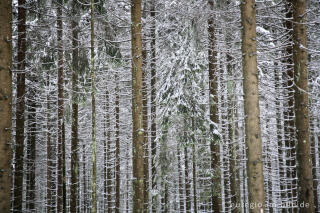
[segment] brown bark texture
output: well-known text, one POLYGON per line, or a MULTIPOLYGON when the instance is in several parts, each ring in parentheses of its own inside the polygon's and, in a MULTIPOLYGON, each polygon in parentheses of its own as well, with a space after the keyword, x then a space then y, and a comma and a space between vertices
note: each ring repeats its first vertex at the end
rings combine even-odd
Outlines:
POLYGON ((243 79, 244 101, 245 123, 245 127, 247 155, 248 160, 247 161, 248 186, 249 192, 249 202, 253 207, 249 212, 256 213, 265 212, 264 187, 263 165, 262 152, 262 145, 260 121, 259 95, 258 84, 257 56, 256 35, 256 19, 255 0, 246 0, 241 2, 241 23, 243 28, 242 31, 242 59, 243 73, 244 81, 243 79))
POLYGON ((25 0, 18 0, 18 42, 17 46, 18 52, 18 63, 17 67, 19 71, 17 75, 17 92, 16 115, 16 139, 15 154, 16 158, 15 161, 14 184, 14 196, 13 207, 14 211, 20 212, 22 211, 23 187, 23 174, 24 142, 24 138, 25 106, 25 72, 26 64, 25 60, 26 56, 26 10, 24 6, 26 2, 25 0))
POLYGON ((62 131, 63 121, 64 105, 63 107, 64 101, 64 87, 63 64, 63 50, 62 37, 63 33, 62 18, 62 9, 61 7, 62 1, 60 0, 57 9, 57 32, 58 54, 58 108, 58 172, 58 212, 63 212, 64 207, 63 203, 65 195, 63 193, 64 179, 63 172, 63 168, 65 164, 63 160, 64 159, 63 154, 63 142, 62 131))
POLYGON ((12 0, 1 0, 0 3, 0 71, 0 137, 0 203, 0 207, 1 211, 5 213, 10 212, 10 204, 11 176, 11 141, 12 133, 11 135, 12 121, 12 76, 11 72, 12 60, 12 45, 11 41, 12 33, 11 23, 12 19, 12 0))
MULTIPOLYGON (((209 47, 208 51, 209 61, 209 81, 210 95, 209 99, 210 107, 210 118, 211 122, 218 124, 219 123, 218 108, 218 83, 217 60, 217 53, 215 49, 216 42, 215 39, 215 17, 209 17, 208 24, 209 47)), ((217 140, 212 140, 210 145, 211 157, 211 166, 213 171, 212 186, 212 210, 215 212, 222 212, 221 189, 220 164, 220 146, 217 140)), ((214 4, 213 0, 208 0, 209 5, 211 10, 215 9, 214 8, 214 4)), ((213 125, 210 126, 211 131, 213 131, 213 125)))
POLYGON ((292 1, 293 7, 293 43, 294 41, 293 51, 295 94, 294 93, 295 103, 295 110, 297 142, 296 148, 298 181, 298 202, 301 207, 298 212, 305 213, 314 212, 314 198, 313 191, 312 170, 310 148, 310 129, 309 125, 308 96, 308 73, 307 66, 308 54, 306 49, 307 45, 306 10, 306 4, 305 0, 296 0, 292 1))
POLYGON ((133 130, 133 194, 133 212, 138 213, 142 213, 144 208, 143 202, 144 198, 144 184, 143 180, 144 176, 143 149, 144 136, 143 121, 142 123, 143 117, 142 88, 142 44, 141 33, 142 29, 141 22, 141 0, 131 0, 131 30, 132 38, 131 42, 132 58, 132 108, 133 130))

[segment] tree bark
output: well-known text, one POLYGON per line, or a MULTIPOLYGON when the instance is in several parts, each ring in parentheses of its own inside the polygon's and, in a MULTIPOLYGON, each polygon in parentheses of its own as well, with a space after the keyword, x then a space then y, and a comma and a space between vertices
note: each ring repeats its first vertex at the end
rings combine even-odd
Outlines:
POLYGON ((184 201, 184 190, 183 177, 183 173, 181 165, 181 154, 179 144, 177 144, 177 151, 178 165, 179 181, 179 212, 185 212, 184 201))
POLYGON ((58 108, 58 162, 58 200, 57 202, 58 212, 63 212, 64 208, 64 199, 65 197, 63 187, 64 189, 64 180, 65 178, 63 172, 65 164, 63 160, 64 159, 63 154, 63 137, 62 132, 64 108, 64 86, 63 65, 64 61, 63 60, 63 43, 62 38, 63 34, 62 17, 62 8, 63 1, 59 0, 57 7, 57 32, 58 54, 58 108))
POLYGON ((115 115, 116 117, 115 122, 116 122, 115 126, 116 130, 115 129, 116 145, 115 156, 116 160, 115 169, 115 177, 116 181, 115 192, 116 190, 115 211, 116 213, 120 213, 120 186, 121 182, 120 171, 120 114, 119 97, 120 93, 119 84, 119 77, 117 72, 116 70, 115 76, 115 80, 116 86, 115 90, 116 94, 115 101, 115 115))
MULTIPOLYGON (((36 103, 34 99, 36 94, 35 88, 30 88, 29 92, 28 107, 28 128, 27 149, 27 175, 26 182, 27 180, 26 193, 26 209, 31 212, 36 210, 35 209, 35 180, 36 148, 36 114, 36 103)), ((35 80, 35 79, 31 77, 30 80, 36 81, 35 80)))
MULTIPOLYGON (((156 181, 156 165, 155 158, 157 151, 156 137, 157 133, 156 124, 156 33, 155 8, 156 0, 152 0, 150 8, 150 15, 152 20, 151 33, 150 31, 151 41, 150 45, 151 65, 150 63, 151 69, 151 123, 151 189, 155 191, 157 186, 156 181)), ((156 204, 157 200, 155 195, 152 195, 152 212, 155 213, 156 211, 156 204)))
POLYGON ((55 205, 56 203, 54 198, 55 194, 56 184, 55 186, 55 181, 53 180, 54 172, 54 158, 53 160, 54 147, 51 140, 51 124, 50 113, 51 109, 50 102, 50 89, 49 91, 50 83, 50 77, 49 70, 47 70, 47 77, 46 81, 47 95, 46 99, 47 103, 47 114, 46 112, 47 120, 47 127, 46 125, 47 131, 47 212, 54 212, 55 210, 55 205))
POLYGON ((79 36, 78 37, 79 30, 78 21, 76 16, 78 15, 77 10, 77 0, 72 0, 72 7, 73 15, 75 16, 72 20, 72 49, 73 47, 72 54, 72 112, 72 116, 71 139, 71 171, 70 204, 70 209, 71 213, 76 213, 79 208, 77 204, 79 195, 79 158, 78 151, 79 147, 78 142, 78 83, 79 61, 79 53, 78 46, 79 46, 78 42, 79 36))
POLYGON ((95 84, 95 62, 94 41, 95 37, 94 35, 95 31, 94 30, 94 0, 90 0, 91 16, 90 20, 91 30, 91 39, 90 41, 91 45, 90 50, 91 48, 91 90, 92 110, 92 208, 91 213, 96 213, 97 211, 97 200, 96 171, 96 119, 96 112, 95 95, 96 91, 95 84))
POLYGON ((186 144, 184 148, 185 166, 185 182, 186 200, 186 213, 191 213, 191 186, 189 178, 189 164, 188 149, 186 144))
MULTIPOLYGON (((209 48, 208 50, 209 64, 209 83, 210 95, 209 99, 210 111, 210 118, 211 122, 218 124, 219 123, 218 108, 218 90, 217 53, 215 49, 215 28, 214 23, 215 21, 213 16, 209 18, 208 23, 209 48)), ((215 212, 222 212, 222 203, 220 195, 221 191, 220 163, 220 146, 217 140, 213 140, 210 142, 211 160, 211 166, 213 174, 211 189, 212 187, 212 210, 215 212)), ((215 9, 214 8, 214 4, 213 0, 208 0, 209 5, 211 10, 215 9)), ((210 131, 214 130, 213 123, 210 126, 210 131)))
POLYGON ((294 44, 293 49, 294 73, 295 93, 294 97, 295 99, 295 114, 296 122, 297 144, 296 148, 297 160, 298 186, 298 203, 300 204, 305 203, 304 207, 300 207, 300 213, 309 212, 314 212, 314 197, 313 193, 312 170, 310 150, 310 130, 309 126, 308 95, 308 88, 307 51, 305 48, 307 47, 306 10, 306 4, 305 0, 296 0, 292 2, 293 6, 293 40, 294 44))
POLYGON ((132 105, 133 131, 133 188, 134 192, 133 197, 133 211, 136 213, 142 213, 144 208, 143 202, 144 198, 144 185, 143 181, 144 175, 143 150, 144 132, 142 118, 143 114, 142 91, 142 52, 141 29, 141 0, 131 0, 131 31, 132 39, 131 43, 132 57, 132 105))
MULTIPOLYGON (((286 79, 284 87, 287 88, 287 94, 288 98, 287 103, 287 110, 284 111, 284 134, 285 146, 288 151, 286 155, 290 158, 286 162, 287 170, 285 175, 288 177, 284 178, 287 180, 286 186, 287 192, 282 196, 288 196, 289 201, 294 202, 294 198, 297 196, 296 185, 297 185, 296 178, 296 162, 295 139, 296 135, 294 130, 295 126, 295 122, 294 117, 295 117, 294 108, 294 81, 293 54, 292 33, 289 33, 288 43, 290 42, 285 49, 287 57, 285 61, 287 65, 287 71, 285 74, 286 79)), ((285 25, 287 31, 292 32, 293 28, 292 17, 293 19, 292 0, 287 0, 285 7, 286 18, 285 25)), ((297 212, 297 208, 294 208, 294 211, 297 212)))
POLYGON ((18 0, 18 42, 17 46, 18 50, 18 63, 17 86, 17 93, 16 116, 16 139, 15 162, 14 185, 14 191, 13 210, 17 212, 22 212, 23 194, 23 173, 24 165, 23 167, 24 151, 24 133, 25 111, 25 76, 26 60, 25 62, 26 54, 26 15, 25 0, 18 0))
POLYGON ((197 176, 196 159, 196 149, 195 140, 194 143, 192 146, 192 165, 193 169, 192 167, 193 175, 193 203, 194 213, 197 213, 198 212, 197 201, 197 176))
POLYGON ((262 155, 262 145, 260 121, 259 95, 258 84, 257 58, 256 39, 256 19, 255 0, 247 0, 241 2, 241 23, 243 28, 242 31, 242 59, 243 73, 244 81, 243 79, 244 101, 245 123, 245 127, 247 154, 247 169, 248 177, 249 203, 254 207, 249 211, 255 213, 265 212, 264 189, 263 162, 262 155))
MULTIPOLYGON (((144 141, 144 145, 143 143, 144 149, 144 212, 148 213, 149 211, 149 154, 148 133, 148 97, 147 88, 148 90, 147 83, 147 64, 146 59, 147 55, 146 48, 146 43, 144 40, 142 43, 142 48, 143 48, 142 52, 143 64, 142 70, 143 74, 142 79, 142 89, 143 109, 143 129, 145 130, 144 141)), ((144 17, 145 16, 145 12, 143 12, 144 17)), ((144 5, 144 10, 146 10, 145 6, 144 5)), ((146 36, 145 32, 143 36, 146 36)))
POLYGON ((12 19, 12 0, 2 0, 0 3, 0 71, 0 119, 0 186, 0 208, 2 212, 10 212, 10 202, 11 180, 11 145, 12 135, 11 131, 12 125, 12 75, 11 71, 12 61, 12 25, 11 27, 12 19))
POLYGON ((104 159, 104 164, 105 162, 104 171, 104 198, 105 202, 104 209, 105 207, 105 212, 111 213, 112 211, 111 203, 112 201, 111 192, 112 188, 111 184, 111 176, 110 153, 109 155, 110 149, 111 136, 110 125, 110 115, 109 96, 109 92, 107 88, 106 95, 106 109, 105 114, 106 112, 105 129, 105 133, 104 152, 105 150, 104 159))

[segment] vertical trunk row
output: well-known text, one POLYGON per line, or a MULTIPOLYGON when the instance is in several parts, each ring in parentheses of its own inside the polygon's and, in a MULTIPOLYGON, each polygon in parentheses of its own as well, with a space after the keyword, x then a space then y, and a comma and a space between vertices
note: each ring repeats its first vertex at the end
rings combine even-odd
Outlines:
POLYGON ((142 118, 143 114, 142 91, 142 52, 141 29, 141 0, 131 0, 131 28, 132 40, 131 44, 132 54, 132 102, 133 136, 133 194, 133 209, 135 213, 142 213, 144 208, 143 204, 144 196, 144 185, 143 181, 144 175, 143 150, 144 132, 142 118))
POLYGON ((116 184, 115 189, 116 193, 115 208, 115 212, 118 213, 120 212, 120 185, 121 181, 120 172, 120 112, 119 97, 120 93, 119 84, 119 77, 117 72, 116 70, 115 76, 115 80, 116 86, 115 91, 116 95, 115 100, 115 111, 116 115, 115 124, 116 131, 115 129, 116 145, 115 156, 116 160, 115 165, 116 169, 115 174, 116 184))
MULTIPOLYGON (((26 168, 27 175, 26 180, 27 184, 26 191, 26 209, 31 212, 36 210, 35 209, 35 162, 36 154, 35 150, 36 146, 36 106, 35 97, 36 93, 35 92, 35 88, 30 88, 29 92, 28 107, 28 126, 27 147, 27 164, 26 162, 27 170, 26 168)), ((31 77, 31 80, 36 81, 34 80, 36 79, 31 77)))
POLYGON ((25 0, 18 0, 18 42, 17 46, 18 50, 18 62, 17 87, 17 93, 16 116, 16 139, 15 162, 14 185, 14 191, 13 210, 17 212, 22 212, 22 208, 23 198, 22 200, 23 192, 23 169, 24 147, 24 138, 25 104, 25 76, 26 60, 25 62, 26 54, 26 15, 25 0))
POLYGON ((300 204, 305 203, 304 207, 300 208, 300 212, 314 212, 314 198, 313 191, 312 170, 310 150, 310 130, 309 126, 308 97, 308 81, 307 58, 307 51, 305 48, 307 47, 306 10, 306 4, 305 0, 297 0, 292 2, 293 6, 293 40, 294 44, 293 49, 294 75, 295 93, 294 92, 296 126, 297 140, 296 152, 297 158, 298 188, 298 203, 300 204))
POLYGON ((183 177, 183 173, 181 163, 181 154, 179 144, 178 142, 177 147, 177 151, 178 165, 179 181, 179 212, 185 212, 184 201, 184 192, 183 177))
MULTIPOLYGON (((197 203, 197 178, 196 161, 196 148, 194 143, 192 146, 192 163, 193 179, 193 203, 194 213, 195 213, 199 212, 196 210, 198 210, 197 203)), ((194 142, 195 144, 195 141, 194 142)))
MULTIPOLYGON (((284 165, 283 152, 284 154, 283 145, 284 138, 283 136, 283 132, 285 128, 285 126, 283 126, 281 120, 282 122, 283 116, 282 118, 281 99, 281 89, 280 91, 281 85, 281 77, 280 72, 278 69, 278 65, 279 64, 275 63, 274 77, 275 85, 274 83, 275 92, 277 95, 275 99, 276 113, 277 142, 277 154, 278 156, 277 161, 279 170, 278 173, 280 193, 279 193, 281 200, 284 200, 286 194, 284 186, 286 184, 283 182, 285 178, 284 177, 285 173, 284 172, 284 165)), ((286 210, 281 210, 284 211, 286 210)))
MULTIPOLYGON (((186 206, 186 211, 187 213, 191 213, 191 186, 189 176, 189 164, 188 149, 186 144, 184 148, 185 166, 185 184, 186 206)), ((186 140, 186 137, 185 138, 186 140)))
MULTIPOLYGON (((156 167, 155 163, 156 149, 156 130, 157 132, 156 125, 156 35, 155 30, 156 32, 155 9, 155 1, 157 0, 152 0, 150 8, 150 15, 152 20, 151 33, 150 31, 151 37, 150 49, 151 61, 151 99, 151 136, 151 188, 152 190, 156 190, 156 167)), ((152 212, 156 212, 156 196, 152 195, 152 212)))
POLYGON ((262 147, 260 120, 259 95, 258 84, 257 56, 256 41, 256 19, 255 0, 247 0, 241 2, 241 23, 243 28, 242 31, 242 59, 243 73, 244 81, 243 79, 244 101, 245 123, 245 127, 247 154, 247 168, 248 178, 249 200, 250 205, 255 206, 250 210, 254 213, 264 212, 265 207, 264 200, 264 183, 263 170, 262 147))
POLYGON ((77 202, 78 204, 79 180, 79 166, 78 147, 79 149, 78 142, 78 79, 79 65, 78 36, 79 31, 78 26, 77 0, 72 0, 72 7, 73 15, 75 16, 72 20, 72 61, 72 116, 71 139, 71 171, 70 204, 70 209, 71 213, 76 213, 78 208, 77 202))
MULTIPOLYGON (((147 63, 146 36, 146 32, 143 33, 144 37, 142 43, 142 73, 143 71, 142 78, 142 88, 143 110, 143 128, 145 132, 143 145, 144 147, 144 211, 148 213, 149 207, 149 154, 148 133, 148 97, 147 88, 148 90, 147 83, 147 63)), ((145 12, 146 8, 146 4, 144 4, 144 10, 142 15, 145 20, 146 13, 145 12)))
MULTIPOLYGON (((208 25, 209 47, 208 51, 209 63, 209 83, 210 95, 209 99, 210 111, 210 118, 211 122, 218 124, 219 123, 218 110, 218 89, 217 55, 215 48, 216 43, 215 38, 215 27, 214 25, 215 21, 213 16, 211 16, 208 21, 208 25)), ((220 148, 219 144, 217 140, 213 140, 210 142, 211 160, 211 166, 213 174, 212 183, 212 210, 215 212, 222 212, 221 194, 220 196, 221 190, 220 165, 220 148)), ((211 12, 212 10, 213 12, 214 4, 213 0, 208 0, 211 12)), ((214 131, 214 126, 212 123, 210 126, 210 131, 214 131)))
POLYGON ((11 41, 12 33, 11 23, 12 19, 12 0, 2 0, 0 3, 0 50, 1 48, 0 55, 0 113, 0 163, 0 207, 1 211, 6 212, 10 212, 10 208, 11 172, 11 152, 10 148, 11 142, 12 113, 12 76, 11 72, 12 60, 12 45, 11 41))
MULTIPOLYGON (((287 88, 287 94, 288 98, 287 103, 287 110, 285 110, 284 115, 285 146, 288 150, 287 156, 290 158, 286 160, 287 171, 285 175, 287 180, 286 186, 287 190, 287 194, 289 201, 294 202, 294 197, 295 199, 297 193, 296 190, 296 171, 295 167, 296 165, 295 158, 296 160, 295 143, 295 132, 294 130, 295 126, 294 115, 295 117, 294 110, 294 71, 292 66, 293 64, 293 59, 292 55, 293 51, 292 40, 292 35, 290 32, 288 41, 290 42, 285 51, 287 56, 285 63, 287 64, 286 81, 284 86, 287 88)), ((293 27, 292 19, 293 17, 292 3, 291 5, 292 0, 287 0, 285 7, 286 17, 285 26, 287 29, 287 31, 292 31, 293 27)))
POLYGON ((106 165, 104 166, 105 170, 104 171, 104 175, 105 193, 104 197, 105 201, 105 206, 103 207, 107 210, 104 211, 110 213, 112 212, 112 208, 111 204, 112 200, 111 192, 112 188, 111 178, 110 151, 111 134, 110 127, 110 115, 109 96, 109 92, 107 89, 106 94, 106 112, 105 138, 104 150, 105 150, 104 162, 106 165))
POLYGON ((83 202, 82 206, 83 206, 82 212, 87 212, 90 207, 90 196, 88 190, 88 177, 87 172, 86 153, 87 155, 86 149, 86 145, 87 144, 83 143, 82 152, 82 167, 83 175, 82 173, 83 181, 83 187, 82 185, 83 191, 83 202))
POLYGON ((47 122, 46 126, 47 132, 47 212, 54 212, 55 208, 55 190, 56 186, 55 185, 55 181, 53 180, 54 174, 54 165, 53 161, 54 161, 53 157, 53 153, 54 147, 51 141, 51 125, 50 112, 51 108, 50 103, 50 89, 49 91, 50 85, 50 77, 49 70, 47 70, 47 77, 46 81, 47 95, 46 99, 47 103, 47 112, 46 116, 47 122))
MULTIPOLYGON (((235 133, 236 133, 235 114, 236 103, 235 96, 235 83, 233 79, 228 81, 227 89, 228 91, 228 111, 227 109, 228 115, 228 129, 229 145, 228 150, 230 154, 230 183, 231 209, 234 204, 240 203, 239 196, 240 198, 239 190, 239 186, 237 182, 238 172, 236 168, 236 162, 238 162, 236 151, 237 151, 235 133)), ((232 57, 230 52, 231 48, 231 45, 229 45, 226 57, 227 59, 227 66, 228 78, 233 78, 232 67, 232 57)), ((231 37, 230 32, 227 32, 227 42, 231 42, 231 37)), ((236 207, 236 208, 232 209, 233 212, 240 212, 240 208, 236 207)))
POLYGON ((92 162, 92 185, 91 183, 92 191, 92 208, 91 213, 96 213, 97 211, 97 196, 96 191, 97 193, 96 184, 96 112, 95 95, 96 91, 95 84, 95 61, 94 42, 94 38, 95 40, 94 33, 94 0, 90 0, 91 16, 90 20, 91 30, 91 38, 90 42, 91 46, 90 48, 91 52, 91 91, 92 111, 92 162))
POLYGON ((64 159, 63 154, 64 154, 63 149, 63 141, 62 134, 64 106, 63 107, 64 101, 64 96, 63 92, 64 88, 63 65, 63 46, 62 37, 63 33, 62 18, 62 0, 58 0, 57 11, 57 32, 58 54, 58 172, 58 212, 62 212, 64 209, 64 204, 63 206, 65 196, 63 193, 63 189, 65 185, 64 182, 64 176, 63 172, 64 168, 63 168, 65 164, 63 160, 64 159))

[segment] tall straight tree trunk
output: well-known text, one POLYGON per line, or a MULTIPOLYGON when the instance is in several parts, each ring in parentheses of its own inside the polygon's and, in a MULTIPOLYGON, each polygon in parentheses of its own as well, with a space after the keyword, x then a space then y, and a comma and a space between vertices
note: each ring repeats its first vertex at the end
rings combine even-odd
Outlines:
POLYGON ((63 0, 58 0, 59 5, 57 5, 57 31, 58 53, 58 172, 58 201, 57 205, 58 209, 58 212, 63 212, 64 208, 64 199, 65 195, 63 193, 64 183, 63 168, 65 164, 63 160, 64 159, 63 154, 63 139, 62 134, 64 106, 64 87, 63 64, 63 43, 62 38, 63 34, 62 17, 62 8, 63 0))
POLYGON ((10 148, 11 143, 12 113, 12 76, 11 72, 12 60, 12 44, 11 40, 12 36, 12 30, 11 26, 12 20, 12 0, 2 0, 0 3, 0 50, 1 48, 0 55, 0 113, 0 163, 0 207, 1 211, 6 212, 10 212, 10 202, 11 180, 11 150, 10 148))
MULTIPOLYGON (((210 95, 209 99, 210 111, 210 118, 211 122, 218 124, 219 123, 218 108, 218 86, 217 57, 217 53, 215 49, 215 34, 214 17, 210 17, 208 21, 208 25, 209 47, 208 51, 209 61, 209 83, 210 95)), ((215 212, 222 212, 221 190, 220 164, 220 147, 216 139, 210 142, 211 160, 211 166, 213 174, 212 183, 212 210, 215 212)), ((215 9, 214 8, 214 0, 208 0, 209 5, 211 10, 215 9)), ((210 131, 213 131, 214 129, 213 125, 210 126, 210 131)))
POLYGON ((86 169, 87 165, 86 160, 86 145, 87 144, 83 143, 82 162, 82 167, 83 175, 82 173, 83 181, 83 204, 83 208, 82 212, 88 212, 89 206, 89 201, 90 197, 88 196, 88 192, 87 173, 86 169))
POLYGON ((67 212, 67 199, 66 178, 66 165, 65 167, 66 159, 66 149, 65 144, 66 140, 65 135, 65 124, 63 120, 62 127, 62 152, 63 160, 62 160, 64 163, 62 168, 63 168, 62 172, 63 176, 63 212, 67 212))
MULTIPOLYGON (((156 29, 155 12, 155 8, 156 0, 152 0, 150 7, 150 15, 152 20, 151 33, 150 31, 151 41, 150 45, 151 65, 150 63, 151 69, 151 122, 151 188, 152 190, 156 190, 156 167, 155 158, 157 149, 156 148, 156 131, 157 133, 156 124, 156 32, 155 34, 156 29)), ((152 213, 156 212, 156 204, 157 200, 155 195, 152 195, 152 213)))
POLYGON ((297 140, 296 151, 297 157, 298 189, 298 203, 300 204, 304 203, 306 205, 300 208, 300 212, 314 212, 314 198, 313 191, 312 170, 310 150, 310 130, 309 126, 308 95, 308 81, 307 58, 308 54, 306 49, 307 45, 306 12, 306 4, 305 0, 296 0, 292 2, 293 6, 293 40, 294 44, 293 49, 295 96, 295 110, 296 124, 297 140))
POLYGON ((264 194, 264 179, 263 172, 262 149, 262 145, 260 121, 259 95, 258 84, 257 56, 256 41, 256 19, 255 0, 246 0, 241 2, 241 23, 243 28, 242 31, 242 59, 243 73, 244 81, 243 79, 244 101, 245 123, 245 127, 247 154, 247 169, 248 177, 249 203, 254 206, 249 212, 256 213, 260 213, 265 211, 264 194))
POLYGON ((95 95, 96 91, 95 84, 95 63, 94 42, 94 38, 95 40, 94 33, 94 0, 90 0, 91 13, 91 17, 90 21, 91 27, 91 42, 90 40, 91 45, 90 50, 91 48, 91 89, 92 109, 92 181, 92 207, 91 211, 92 213, 96 213, 97 211, 97 202, 96 175, 96 114, 95 95))
POLYGON ((144 208, 143 202, 144 198, 144 185, 143 181, 144 175, 143 150, 144 135, 143 122, 142 123, 143 116, 142 89, 142 55, 141 24, 141 0, 131 0, 131 33, 132 39, 131 43, 132 59, 132 101, 133 137, 133 204, 133 211, 136 213, 142 213, 144 208))
MULTIPOLYGON (((296 165, 295 138, 295 134, 294 127, 295 129, 294 110, 294 77, 293 58, 292 54, 293 54, 292 34, 290 32, 288 40, 290 43, 286 48, 286 53, 287 57, 285 62, 287 65, 286 70, 287 68, 286 74, 286 79, 284 87, 287 88, 287 94, 288 98, 287 103, 287 110, 284 111, 284 128, 285 146, 288 151, 287 155, 290 158, 286 162, 287 169, 286 173, 287 177, 286 178, 289 182, 286 184, 287 192, 284 193, 289 197, 289 201, 294 202, 294 198, 295 198, 297 194, 296 189, 296 165)), ((286 19, 285 23, 284 23, 287 30, 292 32, 293 28, 292 17, 293 19, 292 0, 287 0, 285 7, 286 19)), ((297 209, 294 210, 297 211, 297 209)))
MULTIPOLYGON (((29 107, 28 114, 28 128, 27 149, 27 175, 26 182, 27 180, 26 195, 26 207, 27 211, 31 211, 29 212, 35 211, 35 174, 36 146, 36 103, 34 99, 36 94, 35 89, 31 87, 29 92, 30 96, 28 103, 29 107)), ((34 80, 36 79, 31 77, 30 81, 31 80, 36 81, 34 80)))
POLYGON ((148 134, 148 97, 147 88, 148 90, 147 83, 147 70, 146 63, 147 65, 146 58, 146 42, 142 42, 143 48, 142 52, 143 62, 143 74, 142 78, 143 85, 142 89, 143 109, 143 129, 145 130, 144 141, 144 145, 143 143, 144 149, 144 211, 147 213, 149 210, 149 155, 148 134))
POLYGON ((314 132, 314 131, 316 127, 316 118, 313 116, 311 116, 310 127, 311 132, 312 130, 311 141, 311 149, 312 167, 313 186, 314 201, 315 211, 315 212, 319 212, 318 209, 319 204, 318 197, 317 189, 318 185, 317 170, 316 163, 317 165, 317 152, 318 150, 316 148, 316 135, 314 132))
POLYGON ((120 213, 120 186, 121 182, 120 171, 120 113, 119 98, 120 94, 119 83, 119 77, 117 71, 116 71, 115 75, 116 89, 115 87, 116 92, 115 103, 115 109, 116 117, 115 122, 116 122, 115 126, 116 130, 115 129, 116 144, 115 157, 116 162, 115 167, 116 167, 115 176, 116 181, 115 192, 116 190, 115 211, 116 213, 120 213))
MULTIPOLYGON (((237 177, 239 177, 239 173, 236 167, 236 162, 238 161, 236 151, 237 150, 235 138, 236 136, 236 125, 235 116, 236 112, 235 83, 233 79, 234 78, 233 71, 232 61, 233 59, 231 51, 232 46, 228 42, 232 42, 232 34, 228 28, 226 31, 226 40, 228 48, 226 53, 227 67, 228 78, 231 78, 231 80, 228 80, 227 86, 228 96, 228 107, 227 111, 228 115, 228 127, 229 147, 228 147, 230 155, 230 182, 231 204, 231 208, 237 204, 241 202, 239 198, 241 197, 239 192, 240 186, 237 182, 237 177)), ((232 208, 232 212, 236 213, 242 210, 238 207, 232 208)), ((228 7, 230 3, 228 0, 228 7)), ((232 20, 228 20, 229 22, 232 20)))
POLYGON ((104 151, 105 151, 104 158, 104 164, 105 162, 104 171, 104 195, 105 205, 104 203, 105 212, 111 213, 112 211, 111 204, 112 200, 111 193, 112 186, 111 185, 111 166, 109 160, 110 162, 110 144, 111 140, 110 121, 110 115, 109 96, 109 92, 107 88, 106 95, 106 109, 105 114, 106 112, 105 128, 105 132, 104 151))
POLYGON ((193 203, 194 213, 197 213, 198 212, 197 201, 197 178, 196 161, 196 151, 195 142, 192 146, 192 165, 193 169, 192 167, 193 175, 193 203))
POLYGON ((189 163, 188 150, 186 144, 184 148, 185 165, 185 179, 186 201, 186 211, 187 213, 191 213, 191 186, 189 178, 189 163))
MULTIPOLYGON (((274 78, 274 82, 275 82, 274 86, 276 94, 278 94, 275 99, 276 117, 277 138, 277 144, 278 148, 277 150, 278 160, 277 158, 279 169, 278 174, 280 189, 280 197, 282 201, 285 200, 286 194, 285 188, 284 185, 286 183, 283 183, 284 178, 283 176, 285 175, 283 166, 284 164, 284 160, 283 155, 284 151, 283 148, 283 144, 285 137, 283 137, 283 132, 285 128, 286 127, 281 125, 283 125, 281 121, 283 120, 282 114, 281 103, 281 89, 280 91, 281 85, 280 87, 282 81, 280 73, 278 69, 277 70, 278 65, 279 64, 275 63, 274 78)), ((282 212, 286 212, 286 211, 285 207, 284 209, 283 207, 282 212)))
POLYGON ((22 212, 23 194, 23 169, 24 149, 24 138, 25 106, 25 86, 26 50, 26 15, 25 0, 18 0, 18 42, 17 46, 18 52, 18 62, 17 87, 17 93, 16 116, 16 139, 15 162, 14 185, 14 191, 13 210, 17 212, 22 212))
POLYGON ((47 131, 47 212, 54 212, 55 210, 55 205, 56 203, 54 197, 55 191, 54 193, 56 186, 55 187, 55 182, 53 179, 54 174, 53 169, 54 171, 53 155, 53 151, 54 149, 51 140, 51 125, 50 112, 51 108, 50 103, 50 89, 49 91, 50 85, 50 79, 49 70, 47 70, 47 77, 46 81, 47 95, 46 99, 47 103, 47 114, 46 112, 47 120, 47 127, 46 125, 47 131))
MULTIPOLYGON (((71 213, 76 213, 79 207, 77 206, 79 195, 79 166, 78 147, 79 149, 78 140, 78 83, 79 61, 78 40, 79 36, 78 35, 79 29, 77 16, 72 19, 72 66, 72 116, 71 139, 71 181, 70 194, 71 192, 70 199, 70 209, 71 213)), ((73 15, 76 16, 78 15, 77 10, 77 0, 72 0, 72 7, 73 15)))
POLYGON ((183 212, 185 211, 184 202, 184 192, 183 177, 183 173, 181 165, 181 154, 179 144, 177 144, 177 149, 178 165, 179 181, 179 212, 183 212))

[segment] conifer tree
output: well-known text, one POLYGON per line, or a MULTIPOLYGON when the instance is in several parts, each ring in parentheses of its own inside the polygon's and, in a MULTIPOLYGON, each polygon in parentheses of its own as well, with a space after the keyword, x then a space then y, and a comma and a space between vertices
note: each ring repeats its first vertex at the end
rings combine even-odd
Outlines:
POLYGON ((10 212, 10 208, 11 172, 11 150, 10 145, 11 145, 12 111, 12 76, 11 72, 12 60, 12 45, 11 41, 12 31, 11 25, 12 21, 12 0, 4 0, 0 2, 0 71, 0 137, 0 199, 0 208, 2 212, 10 212))
POLYGON ((260 121, 259 94, 258 85, 257 55, 256 38, 256 19, 255 0, 246 0, 241 2, 241 23, 243 28, 242 31, 242 59, 243 73, 244 81, 243 79, 244 101, 245 123, 245 127, 247 154, 247 171, 248 177, 249 203, 254 207, 249 211, 256 213, 264 212, 265 208, 264 197, 264 183, 263 170, 262 147, 262 143, 260 121))

